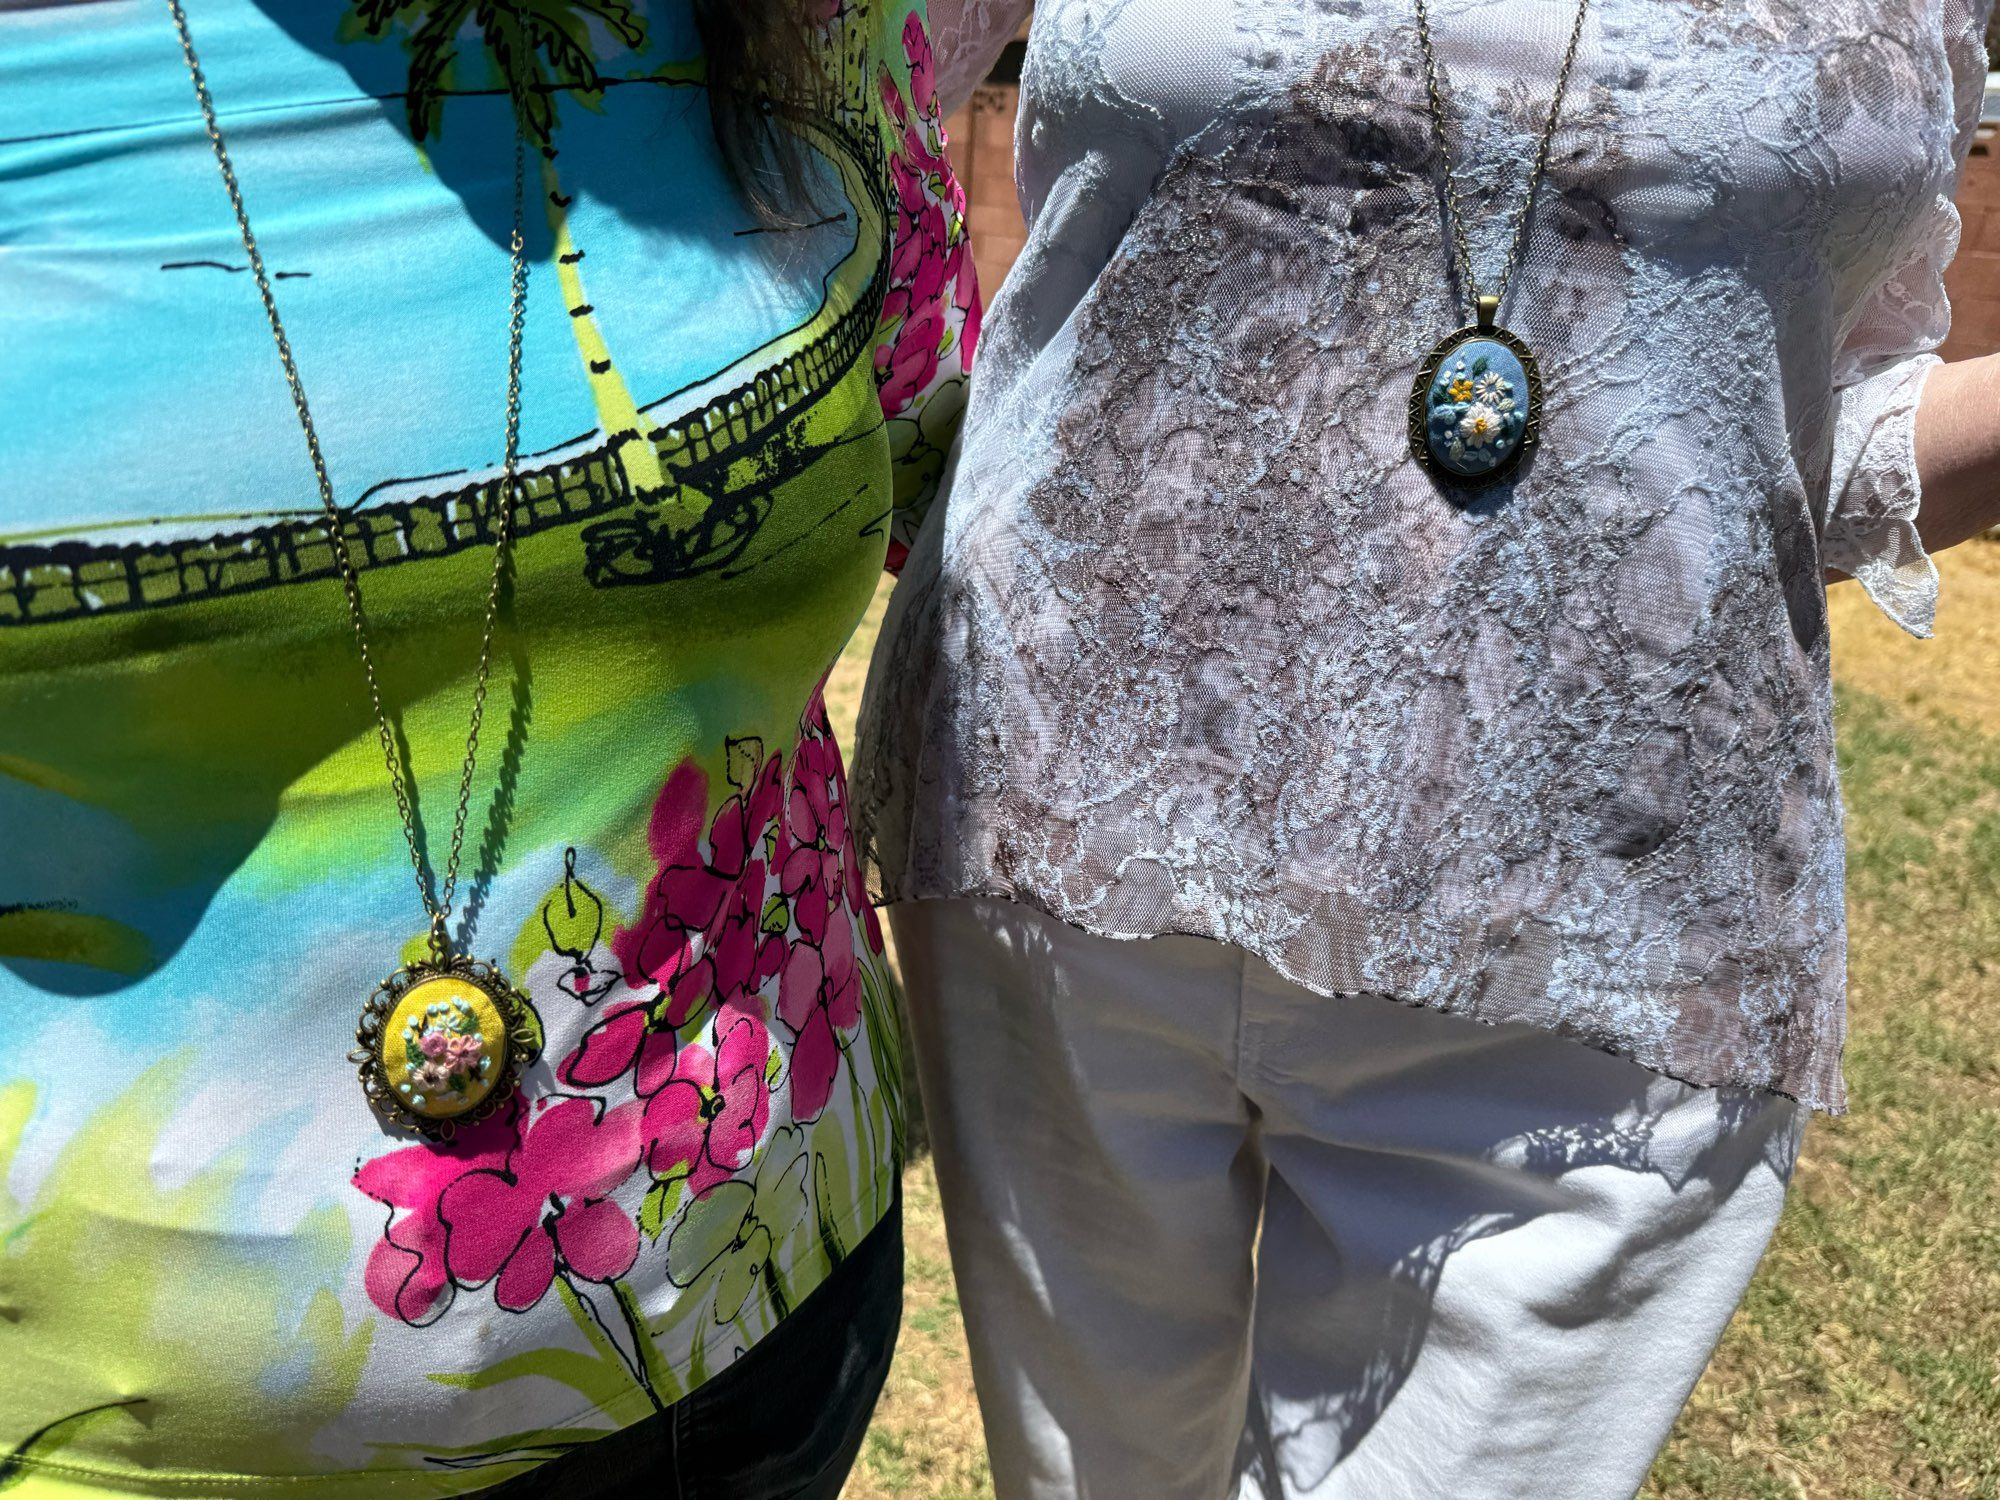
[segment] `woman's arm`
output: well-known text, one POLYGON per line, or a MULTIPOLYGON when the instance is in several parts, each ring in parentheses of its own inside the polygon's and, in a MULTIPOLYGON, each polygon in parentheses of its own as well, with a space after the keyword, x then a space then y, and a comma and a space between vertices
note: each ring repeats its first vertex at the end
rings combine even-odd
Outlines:
POLYGON ((1949 362, 1933 369, 1927 377, 1916 418, 1915 451, 1921 498, 1917 524, 1926 551, 1934 553, 2000 525, 2000 354, 1949 362))
POLYGON ((1987 71, 1984 35, 1993 0, 1942 0, 1938 44, 1950 76, 1954 105, 1949 137, 1928 142, 1935 174, 1931 192, 1897 257, 1843 323, 1834 358, 1834 431, 1820 559, 1829 572, 1853 576, 1892 619, 1919 637, 1932 633, 1939 577, 1928 553, 1960 541, 2000 519, 2000 438, 1980 431, 2000 396, 2000 371, 1987 359, 1941 365, 1937 353, 1950 325, 1944 275, 1961 235, 1954 194, 1982 114, 1987 71))

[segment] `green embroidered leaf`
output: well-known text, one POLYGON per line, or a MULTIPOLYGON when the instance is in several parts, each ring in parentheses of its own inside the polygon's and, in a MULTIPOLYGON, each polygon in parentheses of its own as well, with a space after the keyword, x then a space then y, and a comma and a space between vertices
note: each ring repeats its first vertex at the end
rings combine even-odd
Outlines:
POLYGON ((1476 358, 1470 369, 1470 375, 1475 378, 1486 372, 1490 363, 1490 357, 1482 354, 1476 358))

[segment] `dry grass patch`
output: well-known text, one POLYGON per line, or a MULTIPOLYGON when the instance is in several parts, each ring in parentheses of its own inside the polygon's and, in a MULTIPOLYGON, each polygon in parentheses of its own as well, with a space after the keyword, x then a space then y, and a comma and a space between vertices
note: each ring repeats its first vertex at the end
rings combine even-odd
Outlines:
POLYGON ((905 1174, 906 1252, 905 1316, 894 1367, 856 1472, 844 1491, 844 1500, 990 1500, 993 1494, 971 1379, 969 1363, 930 1164, 926 1158, 913 1163, 905 1174))
POLYGON ((1936 641, 1917 640, 1888 621, 1855 583, 1840 584, 1829 592, 1838 681, 1898 706, 1928 714, 1941 711, 1990 735, 2000 735, 2000 541, 1978 539, 1939 556, 1942 579, 1936 641))

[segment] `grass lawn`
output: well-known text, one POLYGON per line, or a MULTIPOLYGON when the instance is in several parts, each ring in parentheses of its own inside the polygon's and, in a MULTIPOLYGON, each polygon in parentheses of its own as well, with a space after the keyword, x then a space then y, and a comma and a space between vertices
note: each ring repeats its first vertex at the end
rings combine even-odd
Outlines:
MULTIPOLYGON (((1847 1061, 1853 1113, 1813 1124, 1774 1246, 1644 1490, 1648 1500, 1871 1500, 1912 1496, 2000 1498, 2000 545, 1974 542, 1946 555, 1938 641, 1914 642, 1883 621, 1852 584, 1833 591, 1841 759, 1850 817, 1851 1035, 1847 1061)), ((910 1277, 899 1355, 847 1500, 967 1500, 992 1495, 930 1166, 920 1152, 906 1174, 910 1277)), ((828 693, 836 725, 847 735, 884 600, 880 596, 828 693)))

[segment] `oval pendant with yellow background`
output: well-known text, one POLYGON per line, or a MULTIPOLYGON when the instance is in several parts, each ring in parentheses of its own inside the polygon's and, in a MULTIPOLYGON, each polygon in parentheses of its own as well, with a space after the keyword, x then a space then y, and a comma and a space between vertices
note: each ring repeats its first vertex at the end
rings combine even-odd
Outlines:
POLYGON ((390 1124, 438 1139, 449 1139, 456 1129, 491 1115, 517 1089, 520 1071, 540 1053, 542 1028, 528 999, 491 963, 455 956, 443 963, 418 963, 398 971, 378 987, 365 1006, 356 1033, 359 1046, 353 1054, 368 1101, 390 1124))

